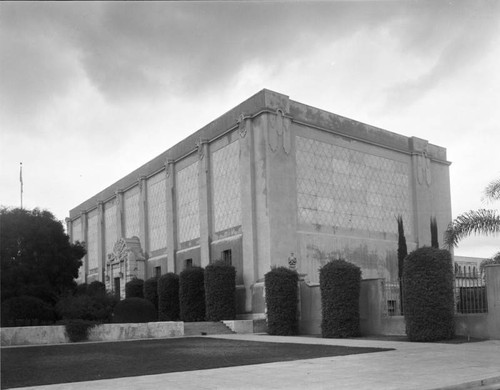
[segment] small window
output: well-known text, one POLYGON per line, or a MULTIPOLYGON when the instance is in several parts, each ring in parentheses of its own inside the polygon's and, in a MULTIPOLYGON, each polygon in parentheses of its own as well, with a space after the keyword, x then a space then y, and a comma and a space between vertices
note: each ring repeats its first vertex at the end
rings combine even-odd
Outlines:
POLYGON ((155 266, 155 277, 158 278, 161 276, 161 266, 157 266, 156 268, 155 266))
POLYGON ((394 300, 388 300, 387 303, 388 315, 391 316, 395 316, 396 312, 396 301, 394 300))
POLYGON ((224 250, 222 253, 222 261, 227 265, 232 265, 232 251, 230 250, 224 250))
POLYGON ((185 262, 185 266, 186 270, 187 268, 191 268, 193 265, 193 260, 191 259, 186 259, 185 262))

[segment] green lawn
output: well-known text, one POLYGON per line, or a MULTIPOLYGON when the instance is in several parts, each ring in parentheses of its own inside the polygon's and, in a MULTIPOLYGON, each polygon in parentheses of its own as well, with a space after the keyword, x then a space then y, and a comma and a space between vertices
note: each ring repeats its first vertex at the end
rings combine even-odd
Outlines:
POLYGON ((83 381, 206 369, 324 357, 387 351, 389 349, 367 348, 356 348, 337 346, 246 341, 210 338, 205 337, 182 338, 113 342, 69 344, 46 346, 35 346, 11 348, 1 348, 1 388, 8 388, 83 381))

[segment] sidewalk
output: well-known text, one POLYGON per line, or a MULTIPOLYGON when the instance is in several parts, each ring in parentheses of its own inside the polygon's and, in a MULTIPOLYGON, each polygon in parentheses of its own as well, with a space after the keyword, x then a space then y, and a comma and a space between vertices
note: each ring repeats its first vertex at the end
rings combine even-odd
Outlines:
POLYGON ((51 389, 99 390, 118 389, 122 390, 185 389, 344 389, 350 390, 377 389, 390 390, 473 389, 480 388, 482 383, 488 384, 488 389, 500 389, 500 340, 495 340, 458 344, 420 343, 400 342, 362 339, 325 339, 319 338, 270 336, 262 334, 209 336, 219 338, 295 343, 338 345, 360 347, 394 348, 394 351, 273 363, 225 368, 93 381, 24 388, 25 389, 51 389))

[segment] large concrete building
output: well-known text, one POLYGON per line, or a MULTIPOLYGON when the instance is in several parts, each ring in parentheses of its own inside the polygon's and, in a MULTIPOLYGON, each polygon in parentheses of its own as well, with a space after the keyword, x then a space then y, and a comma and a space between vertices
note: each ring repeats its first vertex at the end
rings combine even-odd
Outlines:
POLYGON ((237 269, 238 313, 263 313, 261 280, 272 266, 288 266, 289 260, 296 260, 298 270, 311 285, 319 281, 318 269, 331 258, 343 257, 361 267, 363 278, 397 279, 397 215, 403 216, 408 250, 430 244, 430 218, 436 217, 440 234, 451 220, 449 168, 445 149, 420 138, 403 136, 290 100, 288 96, 267 90, 263 90, 72 210, 66 224, 72 241, 84 241, 88 250, 81 272, 81 281, 104 280, 108 289, 123 294, 125 283, 133 277, 146 278, 168 272, 179 272, 189 265, 207 266, 211 261, 222 259, 232 263, 237 269))

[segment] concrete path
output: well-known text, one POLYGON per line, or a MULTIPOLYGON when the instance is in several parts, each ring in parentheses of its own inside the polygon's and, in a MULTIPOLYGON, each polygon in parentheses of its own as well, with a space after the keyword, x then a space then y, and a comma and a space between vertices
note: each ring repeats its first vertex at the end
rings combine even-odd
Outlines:
POLYGON ((394 348, 394 351, 274 363, 154 375, 33 387, 29 389, 51 389, 99 390, 118 389, 122 390, 191 389, 342 389, 350 390, 377 389, 389 390, 472 389, 500 389, 500 340, 493 340, 461 344, 418 343, 385 341, 362 339, 326 339, 306 337, 287 337, 252 334, 246 335, 235 334, 206 337, 260 341, 336 345, 364 347, 394 348))

